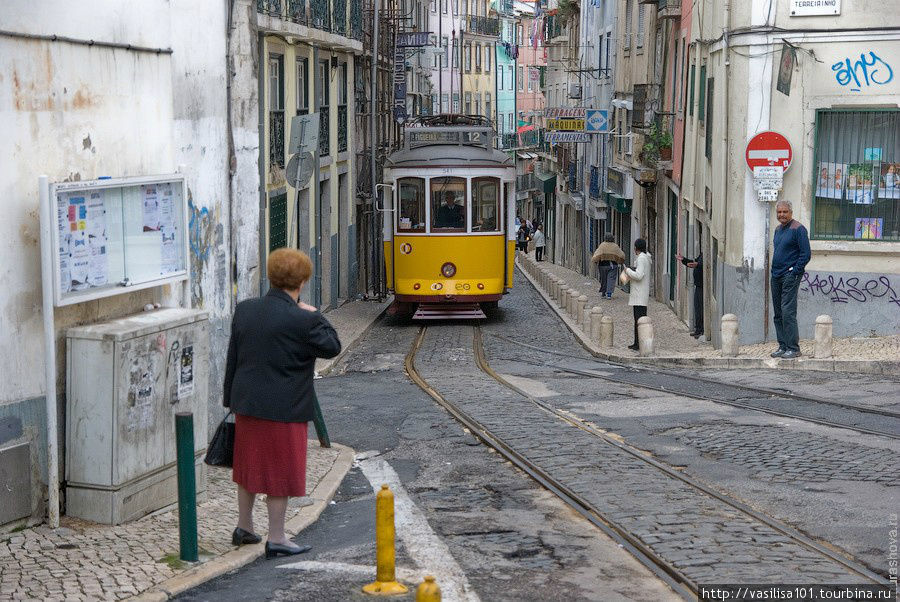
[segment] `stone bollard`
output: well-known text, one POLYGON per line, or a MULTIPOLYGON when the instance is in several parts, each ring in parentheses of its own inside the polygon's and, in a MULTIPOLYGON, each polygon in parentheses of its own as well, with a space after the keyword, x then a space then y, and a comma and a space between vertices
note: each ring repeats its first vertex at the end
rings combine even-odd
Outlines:
POLYGON ((614 332, 614 326, 613 319, 609 316, 603 315, 600 320, 599 333, 599 343, 602 348, 613 348, 614 332))
POLYGON ((572 319, 575 320, 577 317, 576 310, 576 306, 577 300, 579 293, 575 288, 571 288, 569 292, 569 297, 567 307, 567 311, 572 319))
POLYGON ((551 274, 548 278, 548 285, 547 289, 549 297, 555 300, 557 295, 555 286, 557 281, 556 277, 551 274))
POLYGON ((554 280, 552 285, 553 293, 552 297, 557 302, 555 303, 560 304, 561 295, 563 290, 563 286, 561 282, 558 277, 554 277, 554 280))
POLYGON ((565 312, 567 306, 569 289, 561 281, 559 284, 559 294, 558 298, 557 303, 560 309, 565 312))
POLYGON ((598 305, 590 309, 589 328, 589 335, 591 340, 596 343, 600 343, 600 341, 602 310, 598 305))
POLYGON ((575 301, 575 319, 577 324, 583 325, 584 321, 583 317, 585 308, 587 301, 587 295, 579 295, 575 301))
POLYGON ((653 325, 650 317, 645 316, 638 319, 638 333, 639 355, 645 357, 652 355, 654 352, 654 338, 653 325))
POLYGON ((590 332, 590 317, 592 308, 586 304, 583 310, 581 323, 582 329, 585 334, 589 336, 590 332))
POLYGON ((833 357, 833 321, 830 315, 819 315, 816 319, 814 352, 813 357, 817 359, 825 359, 833 357))
POLYGON ((739 352, 739 328, 737 315, 731 314, 724 314, 721 319, 721 351, 723 355, 730 357, 736 357, 739 352))

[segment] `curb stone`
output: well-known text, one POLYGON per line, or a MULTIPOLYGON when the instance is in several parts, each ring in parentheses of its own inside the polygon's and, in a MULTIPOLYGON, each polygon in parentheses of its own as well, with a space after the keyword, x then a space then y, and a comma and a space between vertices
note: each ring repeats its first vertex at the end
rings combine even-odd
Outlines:
MULTIPOLYGON (((190 569, 129 599, 139 602, 159 602, 164 601, 235 569, 242 567, 264 555, 264 543, 246 545, 190 569)), ((355 451, 348 447, 333 442, 332 446, 340 452, 328 473, 323 477, 309 496, 312 503, 301 508, 297 515, 285 523, 285 530, 290 536, 294 536, 315 522, 332 500, 340 484, 352 466, 355 451)))
POLYGON ((900 375, 900 361, 820 359, 802 357, 798 359, 786 360, 732 357, 704 357, 662 356, 646 357, 621 355, 603 350, 594 343, 568 315, 555 304, 551 298, 524 266, 521 256, 516 256, 516 264, 522 274, 566 325, 585 349, 598 358, 624 364, 644 366, 707 367, 737 369, 759 368, 764 369, 803 370, 845 372, 881 375, 900 375))

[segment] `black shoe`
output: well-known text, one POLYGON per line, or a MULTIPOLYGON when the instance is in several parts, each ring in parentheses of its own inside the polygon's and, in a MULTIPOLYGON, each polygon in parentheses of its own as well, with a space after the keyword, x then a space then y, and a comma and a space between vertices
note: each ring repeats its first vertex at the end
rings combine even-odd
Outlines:
POLYGON ((700 332, 696 332, 696 331, 691 333, 691 336, 695 338, 699 338, 704 333, 700 332))
POLYGON ((265 557, 268 559, 280 556, 287 556, 301 554, 311 550, 311 546, 307 545, 297 546, 266 542, 265 547, 265 557))
POLYGON ((640 350, 639 345, 635 344, 633 344, 628 346, 628 349, 635 351, 639 351, 640 350))
POLYGON ((779 358, 783 356, 786 352, 786 350, 780 348, 770 354, 770 357, 775 358, 779 358))
POLYGON ((232 540, 233 545, 238 546, 246 544, 256 544, 261 542, 261 537, 254 533, 250 532, 238 527, 233 531, 232 540))
POLYGON ((802 354, 798 349, 797 351, 791 350, 787 350, 782 354, 781 358, 784 359, 793 359, 798 357, 802 355, 802 354))

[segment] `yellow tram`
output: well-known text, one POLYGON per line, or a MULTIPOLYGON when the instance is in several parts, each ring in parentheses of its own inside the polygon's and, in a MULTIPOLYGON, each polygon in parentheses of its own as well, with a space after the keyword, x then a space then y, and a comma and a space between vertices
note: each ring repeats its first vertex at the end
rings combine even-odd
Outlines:
POLYGON ((392 193, 392 209, 384 219, 384 253, 388 288, 393 290, 397 302, 419 304, 415 318, 484 317, 478 304, 495 305, 512 286, 514 253, 515 183, 515 165, 508 155, 494 148, 494 133, 489 121, 479 117, 451 115, 421 118, 405 128, 403 148, 388 157, 385 167, 385 182, 392 193))

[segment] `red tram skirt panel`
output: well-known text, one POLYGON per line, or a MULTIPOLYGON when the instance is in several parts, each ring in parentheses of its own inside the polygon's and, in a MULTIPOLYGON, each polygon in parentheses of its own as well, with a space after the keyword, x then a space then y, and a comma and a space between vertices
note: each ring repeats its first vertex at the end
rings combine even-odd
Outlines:
POLYGON ((258 493, 281 497, 297 497, 305 495, 307 442, 307 423, 293 423, 272 421, 243 415, 235 414, 235 435, 233 469, 233 481, 252 493, 258 493))

